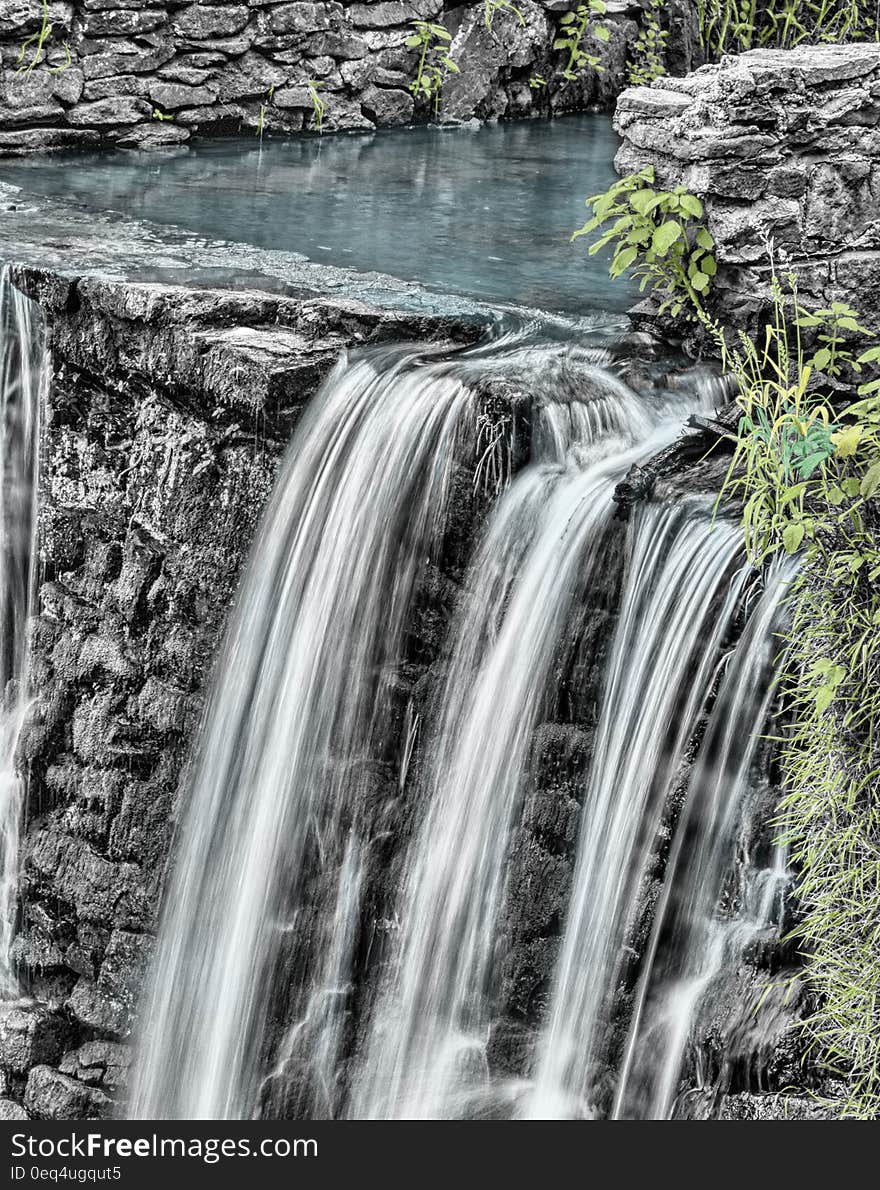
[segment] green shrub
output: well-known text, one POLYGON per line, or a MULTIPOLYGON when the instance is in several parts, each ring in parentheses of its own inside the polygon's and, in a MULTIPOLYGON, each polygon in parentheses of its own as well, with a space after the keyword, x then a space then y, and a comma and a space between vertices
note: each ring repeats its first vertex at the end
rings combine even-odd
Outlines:
POLYGON ((714 256, 714 240, 702 220, 703 206, 700 200, 680 186, 669 192, 656 188, 653 166, 625 177, 604 192, 586 199, 594 215, 572 235, 572 240, 603 230, 589 249, 591 255, 613 245, 610 275, 615 278, 628 272, 639 279, 642 292, 649 288, 661 298, 661 312, 670 311, 673 316, 696 318, 703 314, 702 299, 717 268, 714 256))

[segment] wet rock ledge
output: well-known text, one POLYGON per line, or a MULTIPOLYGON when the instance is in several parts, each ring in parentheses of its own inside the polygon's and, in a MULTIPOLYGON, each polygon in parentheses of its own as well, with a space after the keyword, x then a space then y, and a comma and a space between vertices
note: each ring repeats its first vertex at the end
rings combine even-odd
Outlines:
POLYGON ((13 281, 40 305, 50 330, 52 378, 42 466, 39 605, 33 632, 32 685, 37 697, 20 743, 20 762, 29 774, 29 803, 22 852, 22 914, 13 950, 27 999, 0 1007, 0 1119, 105 1116, 124 1081, 129 1055, 127 1040, 151 941, 181 773, 238 578, 284 447, 302 410, 344 349, 388 340, 471 341, 479 324, 436 315, 383 310, 355 300, 188 287, 20 265, 13 268, 13 281))
POLYGON ((721 267, 713 292, 717 312, 736 325, 750 326, 766 300, 772 237, 778 272, 797 271, 802 296, 820 306, 839 299, 876 318, 880 297, 880 44, 808 46, 790 51, 760 50, 732 57, 680 79, 664 79, 650 87, 630 88, 620 96, 615 121, 624 142, 615 161, 620 173, 629 173, 653 163, 662 185, 682 184, 703 198, 721 267))

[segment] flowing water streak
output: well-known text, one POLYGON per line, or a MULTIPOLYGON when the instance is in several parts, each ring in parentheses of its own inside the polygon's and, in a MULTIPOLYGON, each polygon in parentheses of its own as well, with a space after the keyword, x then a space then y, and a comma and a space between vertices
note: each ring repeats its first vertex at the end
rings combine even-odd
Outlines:
POLYGON ((293 1084, 302 1086, 304 1081, 296 1075, 307 1069, 310 1077, 304 1082, 314 1099, 307 1109, 310 1117, 335 1118, 338 1113, 340 1093, 338 1076, 342 1057, 348 998, 352 988, 351 981, 364 875, 364 847, 352 829, 346 848, 339 876, 336 902, 327 933, 327 944, 309 995, 303 1018, 290 1028, 281 1046, 275 1074, 293 1084))
POLYGON ((487 1088, 485 1057, 497 930, 501 913, 510 836, 518 810, 530 738, 564 624, 589 575, 613 506, 612 490, 630 466, 676 435, 682 415, 649 438, 652 418, 632 392, 604 370, 593 368, 587 386, 591 401, 548 402, 539 410, 532 441, 536 462, 519 476, 496 510, 485 541, 472 566, 468 592, 460 613, 431 756, 425 817, 410 856, 401 912, 405 941, 377 1008, 351 1112, 355 1118, 431 1118, 462 1114, 487 1088))
POLYGON ((399 654, 415 583, 442 528, 459 432, 472 413, 472 397, 447 363, 419 361, 410 350, 389 349, 381 356, 338 366, 310 407, 289 449, 246 575, 227 639, 191 780, 146 1008, 129 1110, 134 1118, 239 1118, 255 1112, 259 1078, 259 1051, 272 966, 281 930, 295 928, 304 856, 316 840, 325 865, 344 864, 347 830, 338 838, 343 823, 356 817, 360 794, 357 762, 374 754, 387 738, 391 696, 383 680, 399 654))
POLYGON ((673 1111, 688 1042, 707 991, 725 970, 736 971, 739 952, 778 915, 780 892, 787 878, 782 848, 775 847, 771 868, 745 870, 742 909, 733 919, 719 920, 718 911, 724 888, 736 867, 737 843, 749 832, 760 806, 760 784, 755 768, 772 698, 771 677, 783 602, 792 574, 790 566, 775 567, 729 661, 689 783, 687 801, 681 815, 664 876, 664 891, 658 903, 623 1061, 613 1114, 615 1118, 667 1119, 673 1111))
POLYGON ((708 695, 721 644, 741 596, 744 571, 737 572, 741 539, 734 526, 712 523, 710 512, 701 502, 697 507, 649 507, 639 510, 632 551, 629 576, 615 636, 583 813, 572 895, 547 1023, 539 1043, 534 1087, 525 1109, 531 1119, 595 1115, 596 1082, 607 1037, 608 1014, 642 879, 687 744, 708 695))
POLYGON ((37 512, 41 415, 50 374, 43 325, 38 308, 12 284, 7 267, 0 273, 0 696, 5 699, 0 715, 0 998, 10 998, 17 993, 10 957, 17 892, 19 838, 25 784, 15 765, 15 749, 28 702, 26 679, 29 647, 27 627, 35 589, 37 512))

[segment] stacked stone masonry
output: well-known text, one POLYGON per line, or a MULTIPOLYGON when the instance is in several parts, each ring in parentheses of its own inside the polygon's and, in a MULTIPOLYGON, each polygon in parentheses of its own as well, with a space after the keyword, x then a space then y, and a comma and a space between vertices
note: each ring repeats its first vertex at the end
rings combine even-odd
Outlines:
MULTIPOLYGON (((419 53, 405 45, 413 19, 441 22, 453 36, 450 54, 461 70, 444 81, 439 118, 447 122, 538 115, 610 105, 625 83, 626 63, 638 32, 639 0, 610 0, 607 21, 612 35, 607 45, 594 40, 586 48, 603 56, 603 71, 586 70, 574 81, 562 77, 568 53, 552 49, 561 17, 572 5, 560 0, 518 0, 516 10, 498 9, 487 26, 485 2, 445 6, 440 0, 381 0, 365 3, 217 0, 208 4, 131 0, 49 0, 51 32, 39 62, 28 72, 37 42, 21 49, 42 28, 41 0, 0 0, 0 153, 109 144, 138 149, 185 143, 194 135, 249 134, 280 135, 317 129, 309 82, 315 83, 324 106, 322 131, 362 130, 436 119, 431 101, 414 98, 410 91, 419 53)), ((683 32, 680 40, 687 59, 693 38, 683 32)), ((686 0, 672 0, 676 14, 686 0)))
POLYGON ((880 307, 880 44, 806 47, 792 51, 753 51, 701 69, 682 79, 664 79, 649 87, 630 88, 621 95, 614 121, 624 140, 615 164, 622 175, 653 165, 661 185, 681 184, 704 199, 709 227, 716 241, 720 270, 714 290, 717 311, 741 325, 748 325, 765 305, 772 247, 778 273, 797 272, 802 297, 819 305, 843 299, 862 312, 880 307))

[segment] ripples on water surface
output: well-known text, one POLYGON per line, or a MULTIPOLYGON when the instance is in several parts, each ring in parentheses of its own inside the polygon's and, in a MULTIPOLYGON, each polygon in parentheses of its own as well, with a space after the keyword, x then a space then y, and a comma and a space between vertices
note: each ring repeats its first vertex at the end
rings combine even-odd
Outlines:
POLYGON ((178 225, 199 235, 301 253, 318 262, 365 271, 381 271, 443 292, 572 315, 592 311, 621 312, 633 303, 634 287, 609 280, 605 257, 590 257, 582 243, 572 245, 569 236, 586 220, 585 197, 605 189, 616 178, 611 164, 619 142, 606 115, 584 114, 551 121, 511 122, 478 129, 417 128, 334 137, 204 142, 179 150, 145 153, 60 154, 3 164, 4 180, 54 197, 73 197, 97 209, 117 210, 131 217, 178 225))

